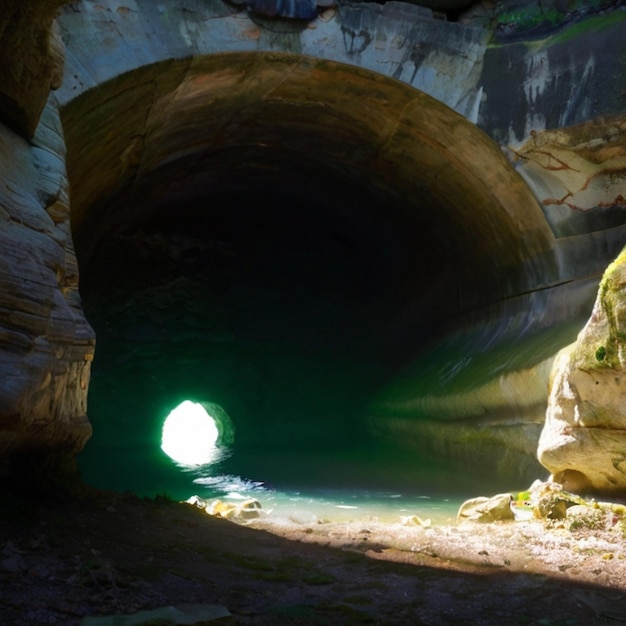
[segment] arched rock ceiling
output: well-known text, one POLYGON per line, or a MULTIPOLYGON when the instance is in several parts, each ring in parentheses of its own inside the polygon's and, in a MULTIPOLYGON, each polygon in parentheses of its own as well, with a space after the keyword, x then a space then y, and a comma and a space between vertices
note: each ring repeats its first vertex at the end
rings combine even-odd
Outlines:
MULTIPOLYGON (((446 297, 449 314, 545 286, 552 281, 552 235, 534 198, 491 139, 442 104, 398 82, 361 69, 295 55, 271 53, 231 53, 159 63, 126 74, 89 91, 66 106, 63 113, 68 149, 68 170, 72 187, 72 222, 79 258, 85 266, 99 242, 115 231, 136 227, 151 214, 172 212, 192 199, 230 192, 245 184, 264 188, 258 203, 271 206, 275 192, 289 195, 297 211, 298 200, 323 188, 332 195, 362 193, 378 200, 366 210, 376 220, 395 231, 394 253, 403 259, 403 289, 418 289, 412 277, 438 273, 455 292, 446 297)), ((354 206, 349 219, 359 228, 358 208, 354 206)))
POLYGON ((511 340, 541 325, 550 308, 542 301, 535 308, 531 294, 549 292, 558 282, 553 235, 533 195, 493 141, 463 117, 432 98, 394 79, 336 62, 283 53, 227 53, 152 64, 110 80, 72 100, 62 111, 72 196, 72 221, 87 315, 98 333, 97 372, 91 386, 90 417, 106 422, 106 438, 131 437, 116 405, 146 424, 178 394, 208 398, 226 407, 237 426, 237 441, 278 443, 294 438, 352 438, 366 433, 367 405, 392 376, 430 341, 464 325, 511 340))

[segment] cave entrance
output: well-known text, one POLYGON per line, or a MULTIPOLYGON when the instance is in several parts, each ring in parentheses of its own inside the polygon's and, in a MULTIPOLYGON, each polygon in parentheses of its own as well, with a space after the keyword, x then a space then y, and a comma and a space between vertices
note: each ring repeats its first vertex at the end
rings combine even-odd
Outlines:
POLYGON ((442 468, 414 454, 382 453, 376 466, 367 425, 368 406, 379 389, 425 345, 478 312, 552 281, 552 235, 535 200, 490 139, 444 105, 401 83, 362 69, 296 55, 239 53, 165 62, 128 73, 89 91, 66 106, 63 113, 72 196, 72 226, 81 274, 81 295, 98 340, 88 405, 95 434, 82 457, 87 480, 115 488, 179 493, 178 486, 189 490, 188 477, 175 477, 155 449, 164 412, 172 397, 204 397, 226 409, 237 431, 234 459, 238 473, 269 482, 344 480, 359 487, 399 477, 418 486, 442 468), (356 444, 364 444, 358 460, 349 457, 356 444))
POLYGON ((161 441, 161 448, 165 454, 182 467, 193 467, 207 465, 214 465, 229 454, 229 447, 234 441, 234 425, 223 408, 217 405, 184 400, 169 412, 163 423, 161 441))

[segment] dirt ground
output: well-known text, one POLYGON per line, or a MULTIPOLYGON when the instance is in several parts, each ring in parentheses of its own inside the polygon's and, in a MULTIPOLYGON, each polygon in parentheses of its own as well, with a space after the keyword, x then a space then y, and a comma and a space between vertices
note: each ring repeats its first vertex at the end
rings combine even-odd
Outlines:
POLYGON ((570 531, 538 521, 422 527, 380 523, 372 520, 306 525, 261 519, 244 526, 212 517, 191 505, 104 492, 91 492, 79 500, 4 497, 0 531, 0 624, 24 626, 45 624, 76 625, 92 622, 95 616, 128 615, 160 607, 194 605, 220 605, 230 614, 210 622, 217 624, 383 624, 614 625, 626 622, 626 540, 620 531, 570 531))

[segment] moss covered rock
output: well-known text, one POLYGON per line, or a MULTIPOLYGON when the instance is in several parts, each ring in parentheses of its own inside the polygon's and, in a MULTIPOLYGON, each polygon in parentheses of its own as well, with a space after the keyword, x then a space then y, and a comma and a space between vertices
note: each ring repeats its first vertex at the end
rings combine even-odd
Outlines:
POLYGON ((538 456, 541 463, 552 472, 553 479, 573 491, 592 491, 610 493, 626 493, 626 248, 607 269, 601 282, 591 317, 573 345, 563 351, 556 360, 552 373, 551 390, 545 424, 538 447, 538 456))

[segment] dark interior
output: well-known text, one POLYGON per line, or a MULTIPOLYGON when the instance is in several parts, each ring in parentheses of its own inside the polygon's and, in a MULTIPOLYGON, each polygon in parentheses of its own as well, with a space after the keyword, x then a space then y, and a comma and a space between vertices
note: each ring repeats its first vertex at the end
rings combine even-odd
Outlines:
MULTIPOLYGON (((322 61, 311 75, 308 60, 301 77, 291 70, 294 84, 281 80, 275 104, 246 90, 239 75, 234 90, 208 104, 196 94, 169 110, 141 112, 127 90, 143 91, 142 76, 126 76, 87 94, 64 111, 68 148, 68 169, 73 189, 72 225, 81 274, 81 292, 87 316, 97 333, 97 347, 90 387, 89 412, 95 433, 85 452, 87 474, 114 487, 137 486, 112 451, 128 446, 138 469, 149 466, 152 483, 161 464, 157 442, 165 414, 183 399, 218 403, 230 416, 236 428, 235 449, 267 459, 288 456, 310 477, 310 459, 342 456, 356 445, 369 445, 368 412, 372 400, 403 366, 447 334, 478 323, 501 325, 496 309, 548 279, 551 270, 547 229, 532 215, 538 208, 495 146, 480 131, 442 105, 397 82, 322 61), (394 98, 404 102, 399 119, 384 119, 394 98), (122 119, 126 126, 113 137, 108 130, 111 119, 122 119), (365 94, 383 104, 358 106, 365 94), (489 159, 487 170, 475 160, 478 153, 489 159)), ((256 57, 229 55, 228 67, 244 63, 253 90, 291 56, 271 57, 264 66, 256 57)), ((409 453, 401 473, 414 477, 435 462, 409 453)), ((224 66, 211 57, 196 83, 222 71, 224 66)), ((172 67, 166 67, 163 88, 170 89, 172 67)), ((322 474, 333 465, 317 463, 322 474)))

